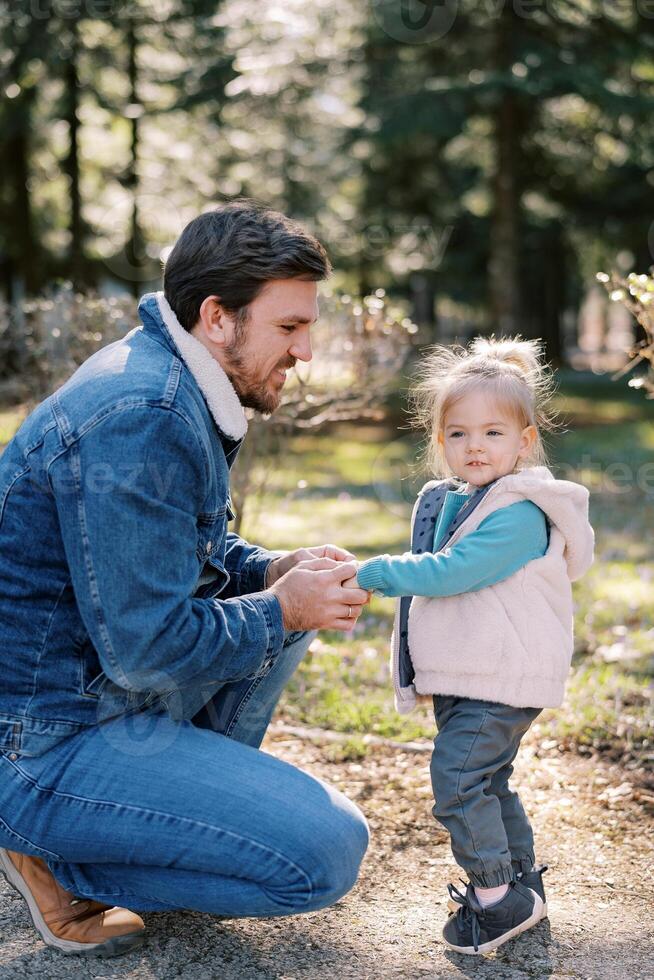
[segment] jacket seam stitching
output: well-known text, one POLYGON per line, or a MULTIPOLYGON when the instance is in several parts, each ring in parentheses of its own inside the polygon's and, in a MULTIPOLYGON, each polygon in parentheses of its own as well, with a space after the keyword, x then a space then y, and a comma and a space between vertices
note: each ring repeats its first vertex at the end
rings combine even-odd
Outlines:
MULTIPOLYGON (((89 420, 84 426, 76 430, 74 437, 64 447, 62 451, 53 456, 51 463, 65 452, 81 441, 84 436, 98 425, 108 419, 123 412, 127 412, 145 408, 158 408, 165 412, 172 412, 184 421, 196 436, 196 440, 201 451, 206 464, 208 465, 208 458, 204 448, 197 437, 196 427, 186 413, 176 405, 164 403, 163 398, 157 399, 145 399, 125 401, 112 406, 89 420)), ((69 426, 67 432, 72 432, 69 426)))
POLYGON ((81 491, 81 464, 79 454, 79 447, 77 443, 71 447, 71 466, 75 479, 76 505, 84 564, 88 578, 89 590, 99 630, 108 660, 125 687, 127 683, 127 678, 116 658, 106 626, 106 622, 103 614, 94 566, 88 547, 88 533, 84 503, 81 491))
POLYGON ((0 499, 0 525, 3 518, 5 506, 10 493, 15 485, 23 476, 29 472, 29 466, 26 466, 16 474, 6 488, 5 491, 0 499))
POLYGON ((82 430, 78 432, 76 438, 66 445, 50 459, 46 467, 46 474, 49 478, 51 468, 55 462, 78 445, 84 435, 91 431, 98 424, 119 413, 147 407, 172 412, 184 422, 193 434, 194 439, 202 455, 205 467, 205 478, 209 483, 210 473, 210 463, 209 458, 197 434, 197 430, 192 421, 181 409, 174 405, 155 404, 147 402, 125 405, 113 406, 110 410, 95 418, 82 430))
POLYGON ((57 596, 49 615, 42 643, 41 644, 35 666, 32 690, 29 700, 24 710, 26 717, 29 711, 36 694, 38 676, 42 659, 50 632, 52 622, 68 584, 68 579, 63 584, 57 596))
POLYGON ((43 445, 49 432, 52 430, 57 428, 57 421, 53 418, 41 431, 37 440, 26 447, 24 451, 24 456, 26 458, 43 445))

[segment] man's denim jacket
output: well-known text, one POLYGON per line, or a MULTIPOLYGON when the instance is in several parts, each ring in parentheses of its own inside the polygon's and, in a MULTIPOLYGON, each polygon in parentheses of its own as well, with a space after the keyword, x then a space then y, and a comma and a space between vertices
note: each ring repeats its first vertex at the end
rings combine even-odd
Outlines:
MULTIPOLYGON (((282 649, 284 634, 280 602, 264 588, 266 568, 276 554, 251 545, 229 531, 229 472, 242 442, 220 430, 220 398, 211 407, 173 337, 169 316, 188 340, 168 306, 168 324, 155 294, 148 294, 139 307, 143 325, 89 358, 60 389, 40 404, 24 422, 0 458, 0 751, 38 756, 65 737, 108 718, 157 703, 182 686, 238 680, 264 671, 282 649), (214 581, 198 586, 206 562, 216 571, 214 581)), ((236 394, 218 365, 212 360, 234 398, 236 394)))

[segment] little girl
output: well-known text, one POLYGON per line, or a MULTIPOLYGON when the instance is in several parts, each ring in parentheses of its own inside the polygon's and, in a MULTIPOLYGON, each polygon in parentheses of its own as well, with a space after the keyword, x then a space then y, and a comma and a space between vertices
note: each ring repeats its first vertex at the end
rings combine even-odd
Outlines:
POLYGON ((413 709, 417 695, 432 695, 437 729, 431 766, 435 818, 448 829, 454 858, 469 876, 464 895, 450 884, 451 914, 442 931, 447 946, 461 953, 480 954, 493 949, 537 923, 546 913, 541 867, 536 867, 532 830, 518 795, 508 785, 521 739, 542 709, 561 705, 573 650, 573 613, 571 583, 585 573, 593 561, 594 534, 588 520, 588 491, 577 483, 555 479, 546 465, 540 430, 553 428, 547 408, 552 386, 538 341, 475 339, 468 349, 435 347, 426 360, 414 399, 418 417, 429 433, 429 461, 434 474, 447 478, 428 482, 420 492, 412 516, 412 551, 397 556, 381 555, 357 564, 357 575, 348 581, 377 595, 398 597, 391 647, 396 706, 401 713, 413 709))

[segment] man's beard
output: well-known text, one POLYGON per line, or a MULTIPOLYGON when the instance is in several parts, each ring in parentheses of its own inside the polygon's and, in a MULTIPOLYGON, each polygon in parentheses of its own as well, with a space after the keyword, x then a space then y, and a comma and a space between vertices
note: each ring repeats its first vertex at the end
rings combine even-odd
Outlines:
MULTIPOLYGON (((278 391, 271 390, 268 386, 269 377, 262 380, 247 365, 246 337, 243 325, 239 324, 235 333, 233 341, 223 349, 226 363, 224 369, 236 392, 242 405, 253 409, 265 415, 270 415, 278 408, 281 398, 281 386, 278 391)), ((277 366, 280 371, 294 366, 296 359, 289 356, 284 363, 277 366)))

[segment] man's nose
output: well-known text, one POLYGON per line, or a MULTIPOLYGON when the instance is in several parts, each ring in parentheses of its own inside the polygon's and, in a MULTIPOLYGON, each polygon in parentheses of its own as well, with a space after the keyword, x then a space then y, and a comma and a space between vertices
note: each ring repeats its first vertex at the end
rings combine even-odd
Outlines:
POLYGON ((312 352, 311 343, 308 333, 304 336, 295 338, 293 345, 289 350, 290 354, 300 360, 305 361, 310 361, 312 358, 312 352))

